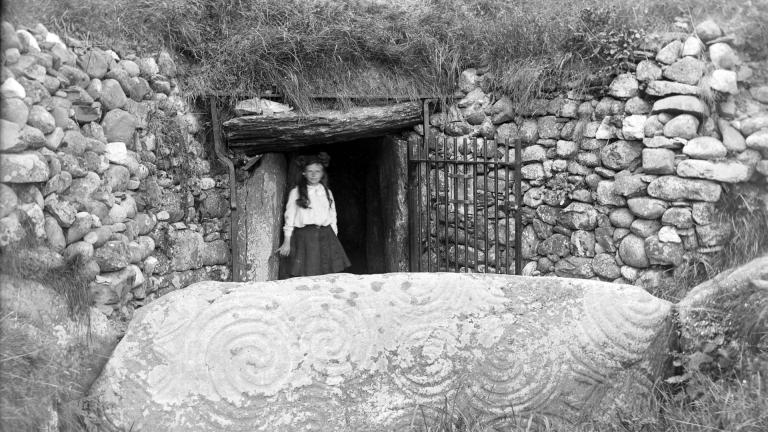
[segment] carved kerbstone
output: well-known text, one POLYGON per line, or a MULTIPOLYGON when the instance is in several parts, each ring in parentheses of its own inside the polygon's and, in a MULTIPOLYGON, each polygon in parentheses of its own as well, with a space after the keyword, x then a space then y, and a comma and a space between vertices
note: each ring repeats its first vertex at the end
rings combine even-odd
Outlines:
POLYGON ((654 379, 661 377, 670 329, 670 303, 654 297, 638 287, 583 280, 487 275, 417 273, 357 276, 339 275, 257 283, 199 283, 165 296, 140 309, 92 391, 105 405, 104 415, 115 426, 137 430, 192 431, 293 431, 297 430, 356 431, 415 430, 460 412, 489 426, 502 427, 529 420, 563 426, 586 420, 615 418, 615 411, 647 406, 654 379))

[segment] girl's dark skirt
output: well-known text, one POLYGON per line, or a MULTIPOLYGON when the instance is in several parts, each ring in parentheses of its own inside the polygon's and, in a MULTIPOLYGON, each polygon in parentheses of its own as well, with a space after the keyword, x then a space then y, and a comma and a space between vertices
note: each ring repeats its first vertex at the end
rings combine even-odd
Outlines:
POLYGON ((330 226, 308 225, 304 227, 294 229, 291 241, 291 252, 288 258, 288 268, 291 276, 309 276, 340 272, 351 264, 339 240, 330 226))

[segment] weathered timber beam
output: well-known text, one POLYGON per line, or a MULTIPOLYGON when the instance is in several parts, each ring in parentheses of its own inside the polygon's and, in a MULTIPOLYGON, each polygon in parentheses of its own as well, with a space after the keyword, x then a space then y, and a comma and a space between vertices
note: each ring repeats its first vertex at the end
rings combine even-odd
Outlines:
POLYGON ((409 102, 386 106, 354 108, 347 111, 326 110, 307 114, 287 114, 268 116, 244 116, 234 118, 224 123, 224 131, 231 148, 237 148, 252 152, 266 152, 283 151, 301 148, 311 145, 335 143, 383 135, 388 132, 403 129, 421 123, 421 104, 409 102))

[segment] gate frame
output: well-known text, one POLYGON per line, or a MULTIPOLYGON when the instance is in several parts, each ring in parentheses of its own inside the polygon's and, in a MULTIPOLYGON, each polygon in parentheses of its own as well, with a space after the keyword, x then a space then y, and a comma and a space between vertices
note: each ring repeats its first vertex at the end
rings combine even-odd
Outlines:
MULTIPOLYGON (((487 160, 487 147, 483 145, 483 162, 460 160, 458 156, 458 138, 453 138, 454 160, 449 159, 447 153, 449 139, 443 140, 443 153, 441 159, 438 154, 439 142, 430 136, 429 110, 429 99, 423 99, 423 136, 420 143, 416 140, 409 140, 407 149, 408 189, 409 266, 411 272, 425 271, 421 266, 421 258, 424 252, 422 235, 424 210, 426 210, 427 271, 439 271, 441 261, 439 255, 436 269, 432 270, 430 253, 433 249, 430 240, 430 217, 434 212, 437 226, 439 226, 438 213, 442 201, 445 205, 445 262, 447 271, 459 271, 458 257, 459 253, 458 223, 453 244, 454 248, 453 267, 449 265, 449 255, 448 250, 451 243, 448 238, 449 203, 463 204, 466 216, 468 205, 475 207, 471 213, 477 216, 476 202, 466 200, 467 182, 465 178, 463 188, 466 199, 458 200, 458 179, 453 174, 453 200, 449 196, 449 166, 468 165, 472 167, 472 178, 477 179, 477 166, 507 168, 504 181, 505 187, 509 185, 509 169, 514 168, 514 186, 515 206, 514 210, 515 230, 514 244, 515 256, 515 274, 522 275, 522 256, 521 252, 522 238, 522 193, 521 189, 522 145, 519 136, 512 139, 515 151, 515 161, 509 161, 510 140, 506 140, 503 145, 507 150, 503 161, 487 160), (444 199, 438 192, 436 202, 432 204, 429 171, 431 165, 435 166, 435 189, 439 188, 437 166, 442 165, 445 174, 444 191, 444 199), (426 187, 425 198, 427 202, 422 202, 422 186, 426 187), (430 145, 434 141, 434 156, 430 157, 430 145), (426 181, 421 185, 422 170, 424 170, 426 181)), ((475 217, 475 228, 473 232, 474 266, 478 267, 477 231, 478 221, 475 217)), ((465 226, 464 257, 467 265, 469 241, 468 234, 469 230, 465 226)), ((500 272, 498 253, 494 260, 496 273, 508 274, 507 266, 500 272)), ((498 201, 498 179, 494 179, 494 199, 498 201)), ((484 176, 484 196, 488 196, 488 177, 484 176)), ((498 228, 498 206, 494 205, 495 217, 494 227, 498 228)), ((472 188, 474 197, 478 196, 478 187, 475 179, 472 188)), ((487 238, 489 219, 486 215, 483 219, 487 238)), ((498 229, 497 229, 493 245, 499 246, 498 229)), ((510 230, 507 222, 506 236, 508 248, 510 230)), ((478 150, 477 139, 472 139, 472 148, 478 150)), ((486 253, 483 265, 493 265, 489 261, 486 253)), ((462 144, 466 147, 468 139, 464 138, 462 144)), ((493 139, 485 141, 499 143, 493 139)), ((505 264, 509 262, 507 257, 505 264)))

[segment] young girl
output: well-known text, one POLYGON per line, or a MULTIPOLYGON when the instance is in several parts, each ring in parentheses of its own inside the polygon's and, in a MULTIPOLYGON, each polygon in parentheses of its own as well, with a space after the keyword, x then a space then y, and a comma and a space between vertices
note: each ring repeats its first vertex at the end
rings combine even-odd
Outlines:
POLYGON ((351 264, 337 236, 338 231, 335 205, 332 194, 326 184, 325 170, 330 158, 325 152, 317 155, 297 158, 297 162, 303 171, 297 186, 290 191, 285 212, 284 241, 277 252, 287 258, 289 276, 306 276, 340 272, 351 264))

